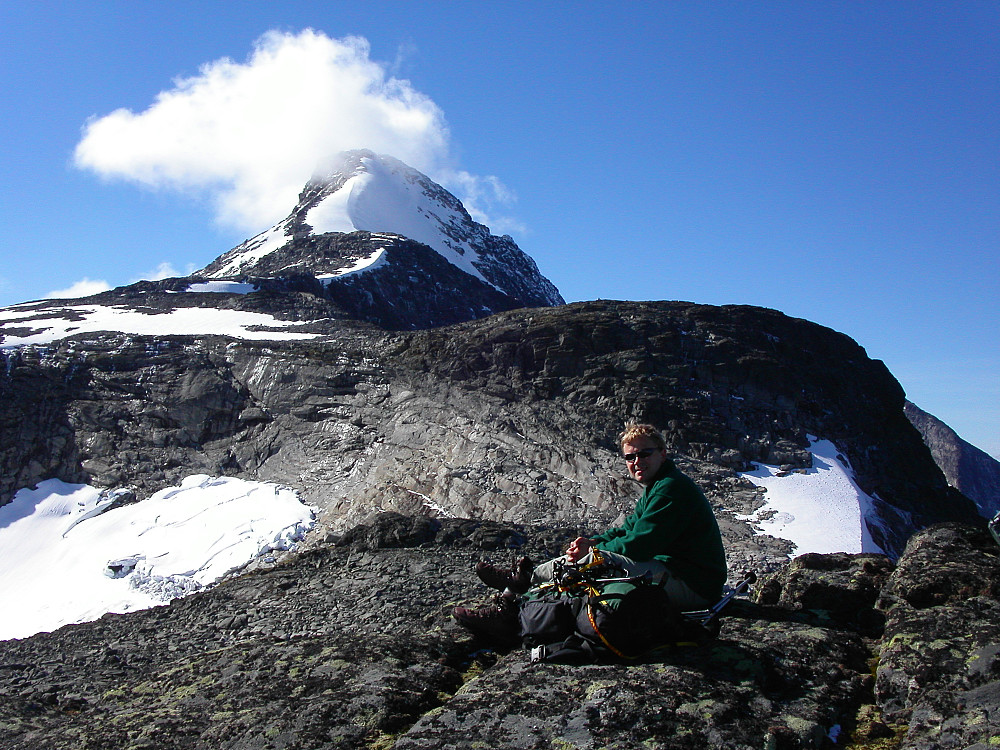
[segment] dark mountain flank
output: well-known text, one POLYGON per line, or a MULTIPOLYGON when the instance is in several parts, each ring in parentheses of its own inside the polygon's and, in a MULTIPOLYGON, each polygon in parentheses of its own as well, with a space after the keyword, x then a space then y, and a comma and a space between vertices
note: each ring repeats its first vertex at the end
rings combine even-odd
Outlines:
POLYGON ((920 432, 932 455, 950 483, 975 502, 981 515, 990 519, 1000 511, 1000 461, 965 441, 943 422, 907 401, 904 409, 908 418, 920 432))

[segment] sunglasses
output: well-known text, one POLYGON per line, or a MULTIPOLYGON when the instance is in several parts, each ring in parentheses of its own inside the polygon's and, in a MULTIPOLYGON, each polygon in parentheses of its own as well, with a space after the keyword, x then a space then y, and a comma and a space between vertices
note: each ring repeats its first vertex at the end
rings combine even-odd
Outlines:
POLYGON ((646 449, 633 453, 624 454, 624 458, 627 463, 633 463, 638 459, 644 459, 657 452, 657 449, 646 449))

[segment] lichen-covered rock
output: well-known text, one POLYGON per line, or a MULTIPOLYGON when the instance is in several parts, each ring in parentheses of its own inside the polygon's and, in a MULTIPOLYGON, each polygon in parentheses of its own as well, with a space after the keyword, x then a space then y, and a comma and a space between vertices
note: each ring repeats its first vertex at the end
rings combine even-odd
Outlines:
POLYGON ((0 643, 0 746, 5 750, 105 748, 363 748, 399 733, 458 689, 472 658, 470 644, 447 618, 448 604, 474 595, 479 587, 468 573, 476 554, 454 550, 434 552, 396 549, 373 553, 340 548, 316 550, 285 564, 233 579, 205 593, 150 610, 115 616, 22 640, 0 643))
POLYGON ((342 536, 338 545, 323 544, 164 607, 100 619, 0 645, 0 750, 150 750, 164 748, 220 750, 399 748, 775 748, 832 748, 848 744, 907 748, 988 747, 1000 733, 1000 603, 990 597, 1000 548, 988 546, 980 530, 950 525, 917 534, 882 590, 888 623, 882 640, 844 616, 847 601, 871 605, 873 588, 891 566, 877 555, 825 555, 792 562, 773 579, 783 584, 760 604, 738 598, 726 612, 718 638, 701 645, 666 648, 633 661, 576 666, 531 662, 526 651, 495 652, 460 629, 449 616, 453 606, 487 602, 490 593, 471 571, 483 555, 504 561, 521 554, 542 557, 562 547, 578 530, 384 514, 342 536), (918 588, 920 608, 911 604, 910 583, 977 579, 977 588, 958 587, 935 598, 918 588))
POLYGON ((909 725, 903 748, 958 748, 995 746, 1000 738, 1000 548, 985 530, 953 524, 943 524, 914 534, 878 601, 887 618, 885 633, 878 655, 876 695, 887 721, 909 725))
POLYGON ((758 604, 821 612, 838 621, 850 624, 864 632, 878 635, 885 619, 874 609, 877 597, 895 566, 886 556, 875 554, 848 554, 844 553, 822 554, 809 553, 799 556, 763 580, 757 589, 756 600, 758 604))
POLYGON ((864 701, 871 679, 865 668, 866 648, 856 635, 805 624, 771 619, 763 612, 747 608, 742 618, 727 620, 721 639, 703 647, 678 649, 624 665, 567 666, 529 663, 523 651, 506 656, 488 673, 468 684, 446 704, 423 717, 395 745, 399 750, 421 748, 481 747, 526 748, 548 747, 667 748, 699 748, 826 747, 864 701))
POLYGON ((961 602, 973 597, 1000 598, 1000 547, 985 529, 952 523, 942 523, 917 533, 910 538, 895 571, 880 594, 879 607, 885 611, 901 602, 918 609, 961 602))

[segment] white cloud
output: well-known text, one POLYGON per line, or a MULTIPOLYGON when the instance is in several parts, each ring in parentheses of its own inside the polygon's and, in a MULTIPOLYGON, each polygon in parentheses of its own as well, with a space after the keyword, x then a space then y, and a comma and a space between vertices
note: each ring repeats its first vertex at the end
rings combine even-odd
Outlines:
POLYGON ((85 297, 103 292, 112 288, 105 280, 93 280, 86 278, 76 282, 66 289, 52 291, 45 295, 45 299, 69 299, 85 297))
POLYGON ((400 77, 405 74, 404 71, 410 64, 411 60, 417 56, 417 46, 411 41, 406 41, 399 45, 397 49, 396 57, 390 68, 391 75, 395 77, 400 77))
POLYGON ((409 81, 391 77, 384 66, 370 59, 368 41, 358 37, 335 39, 308 29, 296 34, 271 31, 261 37, 244 64, 225 58, 204 64, 196 76, 175 80, 173 88, 159 93, 149 108, 137 114, 123 108, 88 121, 75 153, 76 165, 108 178, 124 179, 155 188, 208 192, 215 201, 221 223, 254 233, 288 215, 301 189, 323 158, 346 149, 365 148, 392 155, 433 177, 448 168, 449 134, 442 111, 430 98, 414 89, 409 81))
POLYGON ((511 218, 502 216, 502 211, 515 203, 517 199, 515 194, 511 191, 494 175, 479 176, 463 171, 447 170, 438 175, 438 179, 456 193, 474 220, 490 227, 494 233, 525 232, 526 228, 519 222, 511 218))
MULTIPOLYGON (((169 278, 180 277, 186 275, 179 272, 168 262, 161 262, 154 271, 148 271, 132 281, 132 283, 143 280, 150 281, 156 281, 169 278)), ((187 272, 189 273, 193 272, 193 268, 187 272)))

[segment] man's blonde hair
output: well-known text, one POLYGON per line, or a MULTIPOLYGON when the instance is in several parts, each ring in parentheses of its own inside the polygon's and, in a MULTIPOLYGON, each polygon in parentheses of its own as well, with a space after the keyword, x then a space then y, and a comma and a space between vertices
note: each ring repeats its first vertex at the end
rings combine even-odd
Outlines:
POLYGON ((623 447, 627 443, 634 444, 637 439, 645 438, 651 441, 661 450, 666 450, 666 442, 658 430, 652 424, 633 424, 626 425, 625 429, 618 437, 619 443, 619 447, 623 447))

